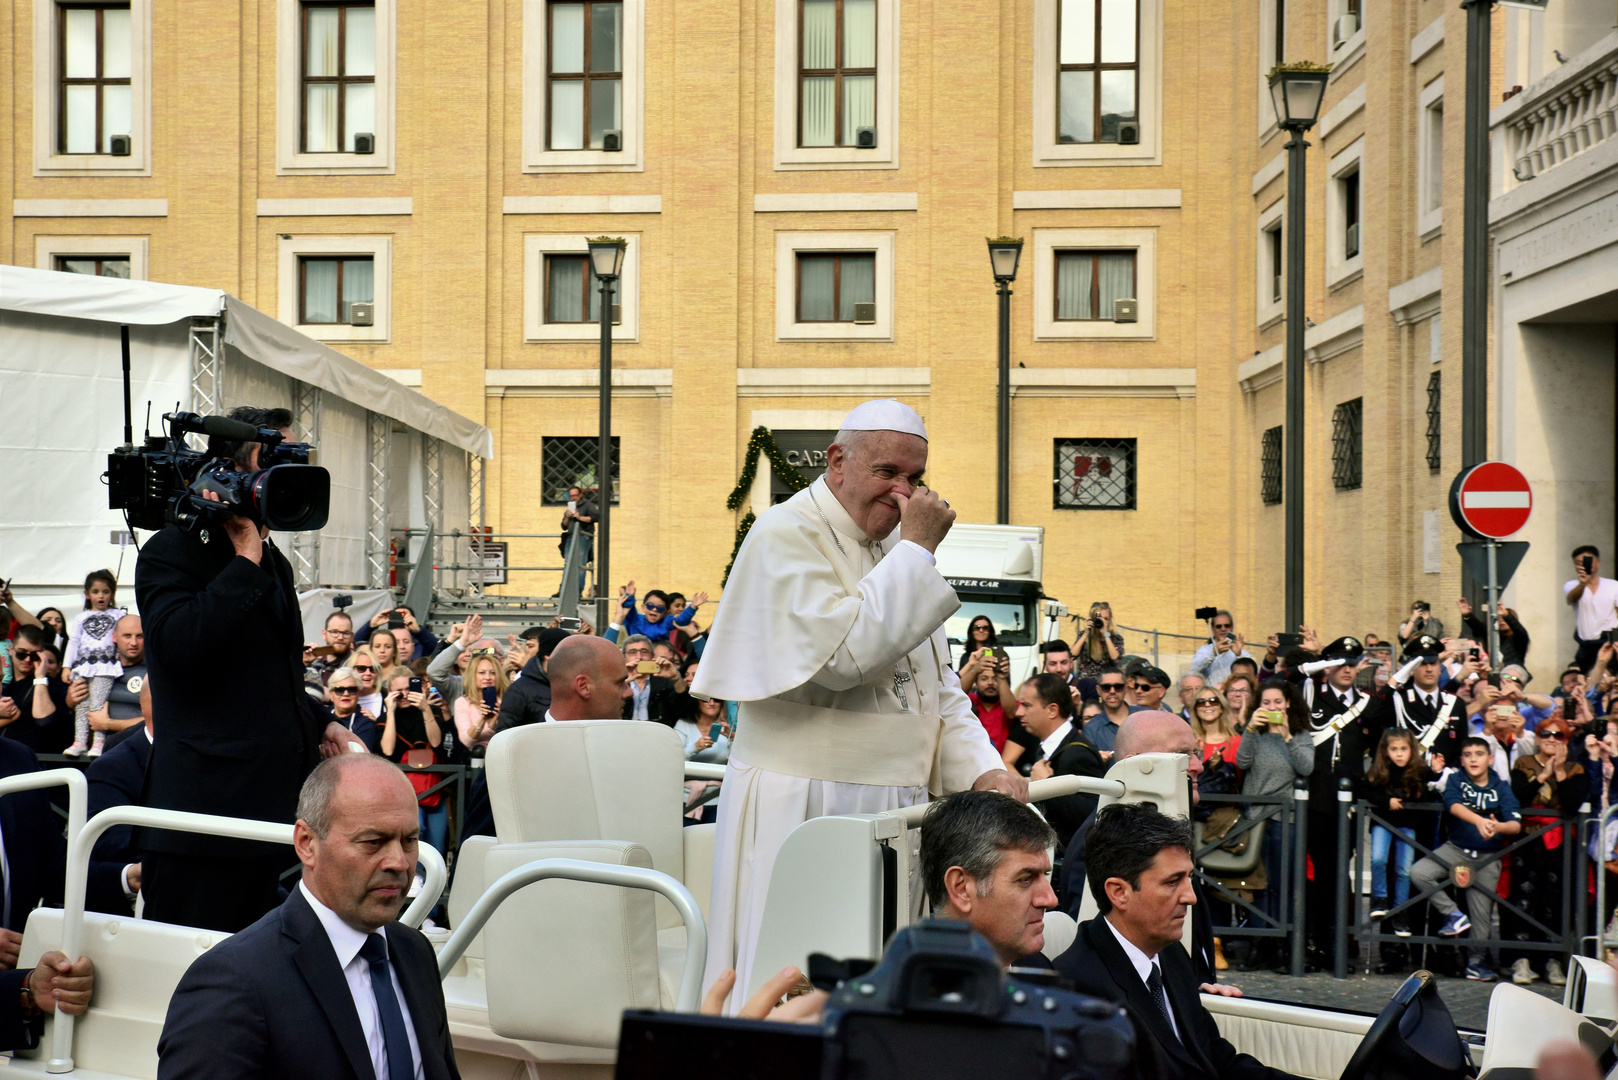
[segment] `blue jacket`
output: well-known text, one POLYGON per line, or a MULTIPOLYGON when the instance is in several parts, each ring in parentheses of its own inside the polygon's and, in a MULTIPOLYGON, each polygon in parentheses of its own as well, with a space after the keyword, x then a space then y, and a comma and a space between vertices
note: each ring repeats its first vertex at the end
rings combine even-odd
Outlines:
POLYGON ((690 624, 695 614, 696 608, 690 604, 671 620, 667 617, 655 623, 648 621, 635 606, 636 598, 632 595, 625 597, 621 610, 625 637, 641 634, 654 641, 668 638, 671 626, 685 627, 690 624))
MULTIPOLYGON (((1495 776, 1492 769, 1485 775, 1486 785, 1477 785, 1463 771, 1452 774, 1444 789, 1443 800, 1447 812, 1451 806, 1460 804, 1483 816, 1502 822, 1522 821, 1519 805, 1509 784, 1495 776)), ((1472 822, 1447 814, 1448 839, 1459 847, 1474 851, 1495 851, 1504 847, 1508 841, 1503 837, 1484 838, 1472 822)))

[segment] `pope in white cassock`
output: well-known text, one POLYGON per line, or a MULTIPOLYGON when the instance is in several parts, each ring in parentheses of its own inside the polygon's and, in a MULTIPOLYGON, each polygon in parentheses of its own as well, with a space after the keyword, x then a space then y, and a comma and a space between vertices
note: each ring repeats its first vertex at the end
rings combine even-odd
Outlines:
POLYGON ((864 402, 849 414, 829 451, 826 475, 758 518, 738 553, 709 635, 692 693, 739 703, 735 737, 718 807, 708 961, 708 983, 729 967, 738 973, 729 1009, 733 1013, 753 985, 752 961, 774 861, 790 831, 810 818, 823 815, 878 813, 926 801, 929 794, 990 787, 1027 799, 1026 780, 1007 772, 952 669, 943 622, 960 607, 957 595, 935 567, 934 552, 956 517, 946 501, 920 486, 929 448, 920 415, 896 400, 864 402))

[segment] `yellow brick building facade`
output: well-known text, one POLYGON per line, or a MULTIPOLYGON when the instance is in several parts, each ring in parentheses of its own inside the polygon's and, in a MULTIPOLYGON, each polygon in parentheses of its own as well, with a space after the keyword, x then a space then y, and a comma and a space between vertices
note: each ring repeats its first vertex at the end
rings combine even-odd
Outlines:
MULTIPOLYGON (((1082 75, 1092 0, 1023 0, 967 5, 905 0, 628 0, 590 25, 617 24, 620 151, 560 149, 550 87, 575 25, 544 0, 379 1, 349 18, 349 46, 372 26, 374 55, 344 62, 371 75, 369 113, 352 104, 338 153, 306 141, 311 7, 296 0, 128 0, 132 144, 128 156, 62 154, 63 3, 10 0, 0 7, 0 36, 13 50, 0 98, 13 137, 0 141, 0 261, 53 267, 63 251, 140 250, 134 276, 220 288, 298 324, 300 259, 359 255, 375 260, 375 325, 302 328, 493 429, 497 454, 487 469, 487 521, 498 531, 551 531, 561 511, 540 501, 545 439, 596 434, 595 327, 547 323, 546 261, 601 233, 631 238, 618 340, 614 432, 622 442, 621 501, 613 516, 615 578, 717 592, 738 516, 724 509, 753 426, 821 431, 863 397, 896 395, 922 411, 933 435, 928 477, 968 521, 993 521, 995 501, 996 302, 983 238, 1007 233, 1027 239, 1012 306, 1011 520, 1046 527, 1046 591, 1075 606, 1106 598, 1122 622, 1190 634, 1196 605, 1234 606, 1251 641, 1278 627, 1281 604, 1281 508, 1262 503, 1262 432, 1280 423, 1279 312, 1264 303, 1264 235, 1286 181, 1262 72, 1276 59, 1276 1, 1100 0, 1099 59, 1135 76, 1134 105, 1090 122, 1060 88, 1082 75), (875 146, 801 147, 802 71, 827 1, 848 24, 871 18, 869 40, 843 44, 875 69, 874 98, 847 126, 870 120, 875 146), (797 320, 800 253, 874 252, 875 322, 824 325, 797 320), (1138 322, 1065 319, 1060 251, 1132 252, 1138 322), (1057 509, 1052 490, 1077 482, 1056 441, 1135 440, 1133 509, 1057 509), (352 153, 356 122, 374 127, 372 153, 352 153), (1117 34, 1134 18, 1134 60, 1117 34)), ((1452 552, 1438 574, 1423 573, 1423 512, 1440 507, 1459 444, 1459 303, 1433 332, 1436 294, 1459 296, 1462 11, 1439 0, 1295 0, 1284 5, 1283 57, 1337 62, 1310 158, 1310 212, 1309 617, 1327 632, 1391 631, 1414 592, 1443 606, 1459 585, 1452 552), (1355 396, 1364 399, 1362 486, 1332 487, 1332 410, 1355 396), (1425 108, 1446 68, 1451 78, 1433 205, 1418 204, 1425 108), (1328 194, 1351 161, 1362 177, 1359 260, 1340 258, 1341 209, 1328 194), (1428 372, 1442 371, 1442 468, 1424 460, 1428 372)), ((516 591, 549 592, 555 583, 516 576, 516 591)), ((1438 521, 1442 551, 1457 537, 1438 521)))

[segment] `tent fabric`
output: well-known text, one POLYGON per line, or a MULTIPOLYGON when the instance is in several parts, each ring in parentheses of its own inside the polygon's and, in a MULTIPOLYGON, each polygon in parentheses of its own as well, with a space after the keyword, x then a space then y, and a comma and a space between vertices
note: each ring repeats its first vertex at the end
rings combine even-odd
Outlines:
POLYGON ((0 265, 0 309, 115 324, 165 325, 196 317, 224 316, 224 342, 246 357, 280 373, 352 401, 484 458, 493 456, 492 435, 486 427, 456 413, 388 377, 300 333, 219 290, 39 270, 0 265))

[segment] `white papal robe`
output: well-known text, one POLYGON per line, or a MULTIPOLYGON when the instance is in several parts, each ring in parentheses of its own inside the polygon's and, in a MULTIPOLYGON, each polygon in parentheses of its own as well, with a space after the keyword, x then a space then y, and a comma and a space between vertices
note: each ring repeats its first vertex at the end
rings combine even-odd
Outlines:
POLYGON ((879 812, 919 803, 934 795, 969 788, 980 775, 1004 766, 951 668, 943 624, 960 602, 926 550, 895 535, 869 542, 821 479, 759 517, 742 545, 716 614, 693 689, 696 695, 738 701, 737 729, 718 807, 706 982, 729 967, 738 973, 727 1011, 734 1013, 756 984, 752 963, 773 863, 789 832, 813 816, 879 812))

